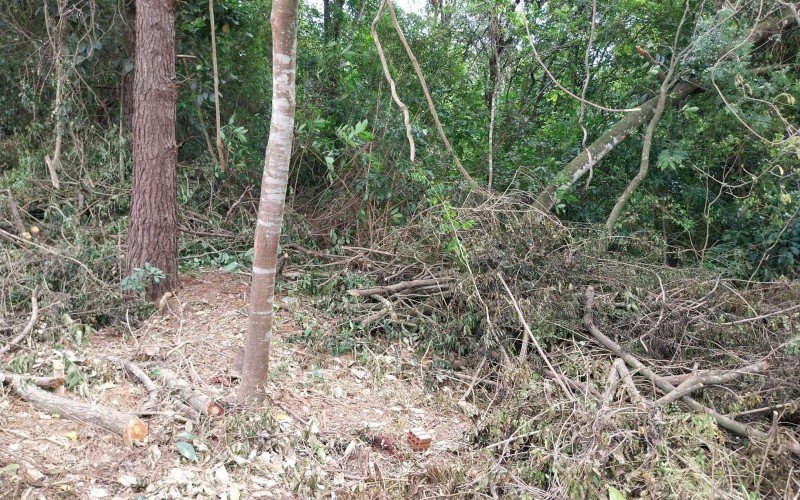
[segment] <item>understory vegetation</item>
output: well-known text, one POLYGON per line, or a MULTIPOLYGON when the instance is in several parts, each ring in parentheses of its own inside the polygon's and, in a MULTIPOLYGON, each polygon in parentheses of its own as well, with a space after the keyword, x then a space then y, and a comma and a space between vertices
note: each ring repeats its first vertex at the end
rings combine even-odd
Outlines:
MULTIPOLYGON (((800 490, 798 428, 800 421, 800 136, 799 7, 793 2, 646 1, 435 2, 396 13, 408 43, 404 47, 388 13, 374 23, 388 65, 384 70, 369 26, 383 1, 327 0, 300 4, 296 123, 281 250, 285 259, 276 293, 303 305, 291 311, 296 327, 286 340, 323 358, 349 356, 368 367, 408 346, 415 356, 391 373, 400 378, 410 372, 441 405, 466 415, 471 424, 463 449, 446 461, 406 469, 386 481, 373 475, 339 496, 567 498, 795 498, 800 490), (663 94, 667 79, 697 87, 614 139, 610 150, 574 180, 564 168, 633 111, 663 94), (621 196, 646 161, 650 167, 614 222, 605 224, 621 196), (692 390, 673 400, 655 378, 692 390), (408 126, 393 97, 385 70, 410 116, 408 126), (551 208, 536 205, 549 186, 555 195, 551 208), (625 355, 640 361, 657 377, 631 367, 625 355), (425 79, 425 91, 406 50, 412 51, 425 79), (744 436, 715 416, 743 425, 744 436), (438 117, 429 113, 428 92, 438 117), (452 149, 441 140, 437 120, 452 149)), ((99 368, 82 355, 100 330, 132 342, 139 328, 163 312, 163 306, 139 300, 160 271, 148 266, 126 276, 124 255, 130 205, 132 158, 124 82, 132 67, 125 0, 50 1, 38 3, 10 1, 0 4, 0 350, 26 326, 35 300, 39 319, 24 340, 0 353, 0 373, 49 375, 51 357, 66 359, 68 393, 82 394, 88 384, 102 381, 99 368), (59 183, 54 187, 47 163, 56 156, 59 183)), ((179 265, 186 278, 209 268, 236 274, 250 273, 254 229, 271 109, 270 1, 214 1, 222 126, 226 162, 224 169, 214 146, 214 100, 208 7, 203 3, 180 4, 177 22, 179 265)), ((297 496, 328 495, 336 486, 320 452, 345 453, 340 439, 308 433, 271 441, 278 424, 268 411, 259 421, 232 416, 226 430, 246 453, 292 449, 317 473, 289 478, 297 496)), ((14 460, 0 451, 0 485, 14 471, 3 469, 14 460)))

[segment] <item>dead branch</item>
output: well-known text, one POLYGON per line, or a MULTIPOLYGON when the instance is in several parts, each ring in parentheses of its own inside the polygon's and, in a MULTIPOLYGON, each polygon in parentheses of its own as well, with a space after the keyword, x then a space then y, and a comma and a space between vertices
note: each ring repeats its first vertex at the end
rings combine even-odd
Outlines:
POLYGON ((39 313, 38 298, 38 285, 34 287, 31 298, 31 315, 28 322, 20 334, 12 339, 2 348, 0 348, 0 357, 14 348, 30 334, 37 322, 39 313))
POLYGON ((557 371, 550 362, 548 357, 539 344, 527 323, 517 301, 500 273, 497 273, 498 277, 505 288, 510 300, 516 311, 520 322, 523 326, 524 331, 526 336, 528 336, 552 374, 555 375, 555 379, 568 399, 573 402, 578 402, 572 393, 567 387, 563 379, 566 378, 557 371))
POLYGON ((101 280, 82 262, 74 258, 59 252, 46 245, 17 236, 0 229, 0 236, 26 245, 34 247, 52 255, 71 261, 80 267, 86 272, 87 276, 93 280, 97 284, 104 288, 108 285, 101 280))
POLYGON ((726 325, 724 326, 753 322, 763 319, 782 314, 787 314, 796 310, 800 309, 800 304, 793 306, 776 311, 771 313, 767 313, 753 317, 734 321, 721 323, 721 325, 726 325))
POLYGON ((159 395, 159 391, 158 387, 155 383, 139 365, 133 362, 113 356, 107 356, 106 359, 118 364, 122 367, 138 380, 144 387, 148 393, 148 398, 142 405, 142 409, 146 411, 150 411, 156 408, 159 395))
POLYGON ((622 359, 617 358, 614 363, 614 366, 620 375, 620 381, 634 404, 639 406, 646 405, 647 402, 635 386, 630 372, 622 359))
POLYGON ((743 375, 759 373, 767 369, 769 365, 765 360, 757 363, 733 370, 728 371, 722 370, 701 370, 695 373, 665 376, 661 378, 673 384, 681 384, 690 378, 695 378, 697 382, 707 385, 717 385, 727 383, 735 380, 743 375))
POLYGON ((690 394, 696 390, 708 385, 717 385, 729 382, 735 380, 745 374, 752 373, 757 373, 765 370, 768 366, 767 362, 763 361, 734 371, 724 372, 717 371, 711 372, 697 372, 690 374, 683 379, 674 391, 657 400, 656 404, 662 405, 677 401, 682 396, 690 394))
POLYGON ((681 398, 690 394, 696 390, 703 388, 704 384, 698 381, 697 377, 694 376, 687 379, 673 390, 655 401, 655 405, 665 405, 676 401, 681 398))
MULTIPOLYGON (((652 383, 666 394, 676 390, 675 386, 671 384, 655 373, 635 357, 622 349, 618 344, 601 332, 593 322, 592 313, 594 298, 594 287, 588 286, 585 292, 586 303, 583 322, 585 327, 600 344, 625 361, 627 365, 636 369, 638 373, 648 378, 652 383)), ((769 434, 720 414, 685 394, 681 399, 693 410, 707 414, 716 421, 718 425, 735 433, 748 438, 755 438, 765 441, 769 438, 769 434)), ((781 444, 790 451, 796 454, 800 454, 800 444, 789 439, 784 439, 781 444)))
POLYGON ((179 398, 186 403, 201 415, 213 417, 221 417, 224 413, 224 408, 210 397, 193 387, 191 383, 181 378, 174 372, 165 368, 159 368, 160 374, 158 378, 166 388, 176 392, 179 398))
POLYGON ((365 289, 353 289, 346 291, 350 295, 356 297, 384 295, 410 289, 416 289, 429 286, 440 289, 444 287, 449 283, 455 281, 456 277, 441 277, 437 278, 416 280, 404 281, 391 285, 373 287, 365 289))
POLYGON ((414 68, 421 86, 439 136, 445 146, 446 150, 450 153, 457 168, 461 174, 471 187, 480 190, 481 188, 473 178, 469 174, 463 166, 445 133, 440 120, 428 88, 426 81, 419 64, 409 45, 396 16, 392 0, 386 0, 391 18, 399 39, 405 50, 414 68))
POLYGON ((616 366, 618 361, 615 361, 610 368, 607 380, 606 388, 602 396, 602 407, 606 410, 613 400, 617 388, 619 384, 620 374, 616 366))
POLYGON ((235 240, 240 238, 243 236, 238 234, 227 232, 219 232, 201 231, 195 230, 182 226, 178 226, 178 230, 183 233, 201 237, 211 237, 218 238, 235 240))
POLYGON ((148 435, 148 429, 146 424, 136 416, 107 407, 57 396, 42 390, 26 382, 26 378, 17 375, 9 374, 0 378, 4 384, 8 384, 19 397, 31 403, 37 410, 49 414, 59 414, 73 420, 90 423, 107 430, 122 437, 125 446, 131 447, 133 442, 142 440, 148 435))
POLYGON ((21 235, 28 230, 27 229, 20 215, 18 207, 13 197, 12 193, 10 189, 6 189, 6 193, 12 218, 12 221, 20 236, 21 235))

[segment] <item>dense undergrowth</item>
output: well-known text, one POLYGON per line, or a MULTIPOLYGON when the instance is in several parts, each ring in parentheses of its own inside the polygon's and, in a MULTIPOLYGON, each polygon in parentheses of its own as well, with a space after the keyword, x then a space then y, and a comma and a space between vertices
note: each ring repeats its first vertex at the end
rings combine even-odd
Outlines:
MULTIPOLYGON (((607 388, 613 357, 588 335, 582 323, 585 307, 583 291, 590 284, 597 290, 596 321, 604 332, 663 375, 677 375, 699 369, 731 370, 765 360, 769 370, 717 387, 707 387, 694 394, 705 404, 769 432, 774 407, 782 429, 791 430, 798 422, 797 410, 800 339, 796 330, 799 289, 790 281, 755 283, 726 279, 708 268, 667 266, 658 238, 610 237, 597 226, 569 224, 531 213, 521 194, 471 194, 459 199, 429 201, 404 215, 402 226, 385 214, 368 224, 353 219, 354 210, 332 212, 321 207, 352 206, 354 199, 330 200, 328 194, 290 199, 283 247, 288 259, 279 293, 295 295, 335 321, 320 325, 312 314, 295 342, 306 342, 334 355, 352 351, 368 358, 402 342, 415 346, 421 358, 431 392, 469 390, 459 404, 474 420, 472 447, 496 466, 480 472, 480 481, 467 480, 463 470, 444 467, 414 480, 417 488, 466 493, 470 488, 500 495, 606 496, 610 487, 631 496, 703 498, 711 494, 776 496, 785 486, 793 458, 774 443, 751 442, 721 429, 710 416, 686 411, 678 402, 658 407, 639 402, 617 387, 607 388), (450 284, 388 295, 392 310, 376 299, 351 297, 347 290, 433 277, 454 279, 450 284), (516 302, 550 364, 527 342, 512 300, 516 302), (566 398, 550 368, 577 384, 566 398), (327 220, 329 231, 319 231, 320 220, 327 220), (529 354, 518 363, 523 343, 529 354)), ((32 290, 37 287, 42 319, 33 339, 63 349, 78 348, 95 329, 110 327, 125 332, 149 311, 128 299, 120 286, 127 199, 124 177, 115 178, 118 165, 90 173, 75 168, 59 193, 44 185, 24 159, 37 153, 24 145, 17 150, 26 167, 3 172, 3 181, 14 189, 12 198, 4 197, 3 210, 9 210, 11 198, 27 222, 40 226, 39 238, 29 240, 10 235, 2 245, 2 310, 6 323, 15 328, 26 320, 32 290)), ((181 265, 185 272, 198 267, 220 267, 232 272, 249 270, 249 234, 256 202, 251 188, 237 194, 221 179, 203 180, 200 166, 181 166, 181 265)), ((24 372, 39 364, 23 352, 10 363, 9 368, 24 372)), ((112 149, 93 149, 94 163, 117 157, 112 149)), ((644 400, 658 397, 647 383, 637 383, 644 400)))

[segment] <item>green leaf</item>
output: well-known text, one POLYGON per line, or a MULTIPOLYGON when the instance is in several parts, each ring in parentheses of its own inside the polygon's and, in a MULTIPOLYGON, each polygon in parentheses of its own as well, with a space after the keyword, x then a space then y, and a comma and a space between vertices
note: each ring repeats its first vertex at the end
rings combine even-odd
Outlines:
POLYGON ((192 444, 184 441, 180 441, 175 443, 175 445, 178 451, 182 456, 191 461, 196 462, 197 460, 196 450, 192 444))
POLYGON ((611 486, 608 486, 609 498, 609 500, 626 500, 625 496, 622 492, 615 488, 611 486))
POLYGON ((238 262, 234 261, 222 267, 221 270, 227 272, 233 272, 237 270, 238 270, 239 266, 238 262))
POLYGON ((0 475, 7 473, 12 473, 19 469, 19 464, 13 463, 9 463, 9 464, 2 468, 0 468, 0 475))

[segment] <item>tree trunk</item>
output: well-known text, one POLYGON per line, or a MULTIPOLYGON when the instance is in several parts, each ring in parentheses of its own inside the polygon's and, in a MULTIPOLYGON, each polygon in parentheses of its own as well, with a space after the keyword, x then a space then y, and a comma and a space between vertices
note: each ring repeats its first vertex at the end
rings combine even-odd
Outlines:
POLYGON ((175 5, 173 0, 136 0, 136 49, 133 126, 133 158, 134 166, 132 188, 131 214, 128 231, 126 259, 126 274, 130 276, 132 272, 148 263, 164 272, 167 278, 158 283, 147 283, 147 297, 152 300, 177 286, 177 234, 176 170, 177 164, 176 123, 176 107, 177 85, 175 75, 175 5))
POLYGON ((271 24, 273 35, 273 87, 271 123, 265 163, 255 235, 251 295, 251 311, 242 370, 242 377, 238 397, 240 403, 262 403, 265 397, 265 388, 269 371, 269 350, 273 324, 273 307, 277 260, 277 250, 279 245, 292 148, 295 107, 296 50, 297 30, 297 0, 273 0, 271 16, 271 24))
POLYGON ((135 61, 136 35, 135 27, 136 21, 135 0, 123 0, 122 12, 123 12, 122 28, 123 54, 125 58, 122 65, 121 90, 121 102, 123 113, 123 121, 126 128, 131 128, 134 107, 133 100, 133 93, 135 70, 130 65, 130 61, 135 61))
POLYGON ((219 79, 216 44, 216 28, 215 21, 213 0, 209 0, 210 31, 211 35, 212 65, 214 94, 215 115, 217 160, 221 170, 224 172, 227 167, 227 152, 222 140, 220 108, 219 79))
POLYGON ((323 0, 323 41, 327 43, 331 40, 331 0, 323 0))

